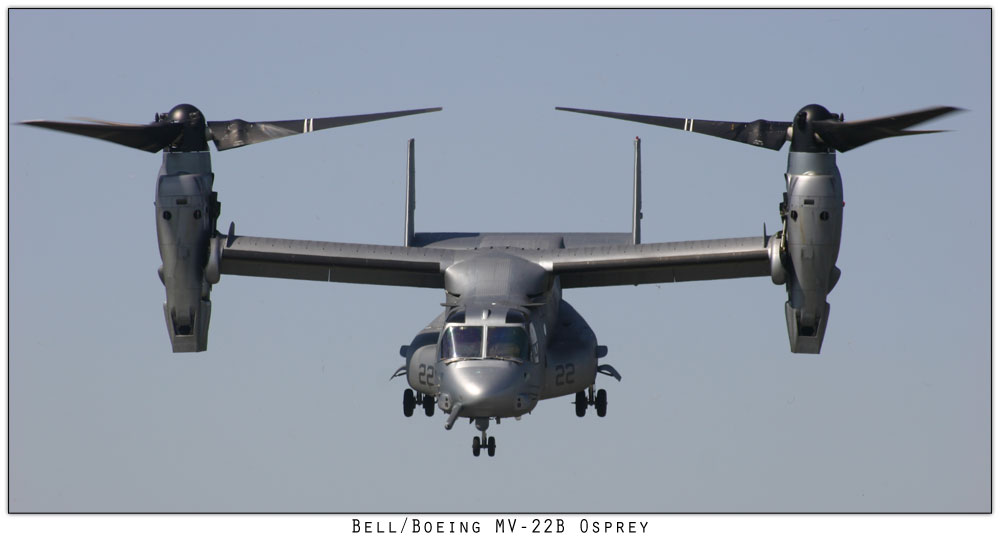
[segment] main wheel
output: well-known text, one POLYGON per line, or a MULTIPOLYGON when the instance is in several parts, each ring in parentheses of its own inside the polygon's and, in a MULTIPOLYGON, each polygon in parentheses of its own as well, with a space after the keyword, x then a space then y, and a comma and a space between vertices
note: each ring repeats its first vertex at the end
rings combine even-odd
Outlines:
POLYGON ((403 412, 406 417, 410 417, 413 415, 416 405, 416 399, 414 393, 412 389, 405 389, 403 397, 403 412))
POLYGON ((424 394, 423 401, 422 405, 426 416, 430 417, 434 415, 435 405, 435 401, 433 396, 424 394))
POLYGON ((607 393, 603 388, 597 391, 595 399, 595 406, 597 413, 599 417, 604 417, 607 412, 607 393))
POLYGON ((473 455, 477 457, 480 456, 481 445, 479 436, 475 436, 473 440, 472 449, 473 455))
POLYGON ((491 457, 495 455, 496 445, 494 437, 490 436, 487 441, 488 442, 486 446, 487 447, 488 455, 491 457))
POLYGON ((584 417, 588 406, 586 394, 582 391, 576 393, 575 408, 577 417, 584 417))

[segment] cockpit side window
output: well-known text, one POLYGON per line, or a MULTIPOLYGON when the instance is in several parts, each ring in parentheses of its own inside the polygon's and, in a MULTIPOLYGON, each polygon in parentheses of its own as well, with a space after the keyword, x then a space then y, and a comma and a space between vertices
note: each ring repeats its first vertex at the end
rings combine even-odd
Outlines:
POLYGON ((540 362, 539 355, 538 339, 536 331, 536 325, 532 323, 529 327, 530 334, 530 338, 531 358, 532 362, 536 364, 540 362))
POLYGON ((486 356, 489 358, 524 361, 529 358, 530 351, 529 338, 523 327, 516 326, 508 327, 489 327, 487 331, 487 347, 486 356))
POLYGON ((462 358, 480 358, 482 355, 483 327, 479 326, 459 326, 457 325, 446 328, 443 334, 440 349, 440 358, 443 360, 462 358))

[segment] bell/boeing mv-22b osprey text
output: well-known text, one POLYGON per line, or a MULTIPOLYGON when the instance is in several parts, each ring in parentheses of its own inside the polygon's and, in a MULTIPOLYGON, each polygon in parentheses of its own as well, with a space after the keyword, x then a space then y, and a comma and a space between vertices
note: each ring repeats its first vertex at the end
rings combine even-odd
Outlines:
POLYGON ((496 453, 495 437, 485 435, 491 420, 527 415, 541 400, 574 394, 576 414, 582 417, 591 405, 604 417, 608 403, 606 390, 594 390, 598 373, 622 379, 616 369, 599 361, 608 353, 584 318, 563 298, 563 291, 574 288, 766 276, 786 289, 785 315, 791 352, 819 354, 831 308, 826 299, 841 275, 836 263, 840 245, 844 198, 835 155, 882 138, 927 133, 907 128, 958 109, 938 107, 886 117, 850 122, 818 105, 804 106, 790 122, 759 120, 751 122, 710 121, 562 108, 558 109, 691 131, 776 150, 790 140, 784 197, 779 206, 783 229, 770 236, 641 244, 640 141, 636 138, 632 232, 628 233, 415 233, 413 139, 409 141, 404 244, 395 246, 237 236, 231 223, 226 235, 216 229, 221 207, 214 189, 208 141, 220 151, 311 131, 440 110, 435 108, 350 116, 269 122, 207 121, 197 108, 183 103, 149 124, 31 121, 25 124, 88 136, 163 155, 155 199, 156 227, 162 264, 158 272, 166 290, 164 317, 174 353, 206 351, 211 307, 210 292, 222 274, 444 289, 444 310, 399 351, 406 361, 392 377, 405 375, 409 386, 403 393, 403 411, 409 417, 418 406, 430 417, 438 407, 448 416, 444 426, 450 429, 459 417, 468 418, 482 434, 473 438, 472 453, 496 453))

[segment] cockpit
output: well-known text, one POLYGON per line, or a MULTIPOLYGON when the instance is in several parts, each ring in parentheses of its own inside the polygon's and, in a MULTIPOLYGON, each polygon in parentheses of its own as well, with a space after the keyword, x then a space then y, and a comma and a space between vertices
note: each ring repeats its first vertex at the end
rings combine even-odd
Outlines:
POLYGON ((520 325, 490 326, 470 325, 450 325, 443 331, 440 347, 440 359, 444 361, 452 361, 472 359, 494 359, 524 362, 530 358, 530 347, 529 336, 524 327, 520 325))

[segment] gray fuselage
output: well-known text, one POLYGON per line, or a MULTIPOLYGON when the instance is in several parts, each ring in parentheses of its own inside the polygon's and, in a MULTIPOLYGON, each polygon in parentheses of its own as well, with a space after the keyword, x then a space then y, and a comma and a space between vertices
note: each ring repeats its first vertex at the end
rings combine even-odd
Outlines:
POLYGON ((518 417, 531 411, 541 399, 563 396, 587 389, 594 383, 597 370, 597 343, 595 334, 580 315, 562 299, 558 280, 550 280, 542 267, 505 250, 477 255, 453 266, 446 276, 446 309, 415 337, 406 352, 408 384, 417 392, 437 397, 437 406, 448 414, 458 407, 460 417, 479 418, 518 417))

